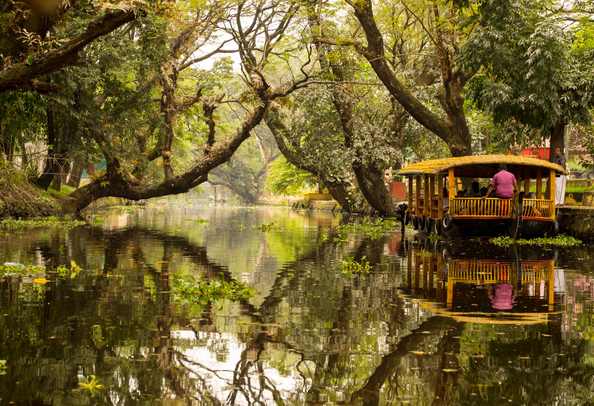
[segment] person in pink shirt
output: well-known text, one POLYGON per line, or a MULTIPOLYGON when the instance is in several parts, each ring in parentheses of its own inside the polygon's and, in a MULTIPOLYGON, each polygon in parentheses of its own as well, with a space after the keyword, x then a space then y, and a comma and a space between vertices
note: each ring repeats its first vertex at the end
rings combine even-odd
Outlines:
POLYGON ((499 171, 493 178, 486 194, 482 199, 486 199, 491 193, 495 189, 496 197, 508 199, 514 196, 514 191, 519 190, 516 180, 515 176, 511 173, 507 171, 507 167, 505 163, 499 164, 499 171))

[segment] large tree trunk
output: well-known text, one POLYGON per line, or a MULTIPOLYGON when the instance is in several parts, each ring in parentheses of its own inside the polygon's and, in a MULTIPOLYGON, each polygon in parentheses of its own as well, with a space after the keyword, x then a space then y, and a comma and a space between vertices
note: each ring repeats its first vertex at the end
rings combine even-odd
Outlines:
POLYGON ((313 164, 300 157, 288 147, 284 141, 282 133, 289 131, 278 116, 279 113, 277 107, 272 107, 264 118, 267 125, 274 137, 277 145, 279 149, 288 162, 295 166, 312 174, 320 179, 328 189, 334 200, 336 200, 345 212, 352 213, 358 210, 352 202, 350 193, 344 183, 338 182, 331 177, 326 175, 313 164))
POLYGON ((81 180, 84 169, 84 167, 76 162, 74 161, 72 164, 72 169, 71 169, 69 178, 67 184, 72 187, 77 189, 80 185, 81 180))
POLYGON ((54 174, 58 173, 59 169, 57 150, 57 144, 55 135, 55 131, 53 115, 53 110, 49 107, 47 110, 47 138, 48 152, 45 160, 43 172, 36 181, 37 185, 46 190, 49 188, 54 179, 54 174))
MULTIPOLYGON (((434 113, 412 94, 410 90, 399 80, 391 69, 386 59, 384 49, 384 39, 374 19, 371 1, 358 1, 353 3, 355 14, 365 32, 368 44, 366 48, 359 44, 355 44, 356 50, 366 58, 379 78, 391 94, 416 121, 435 134, 447 144, 453 156, 472 155, 471 136, 465 120, 461 92, 471 75, 454 70, 453 56, 446 50, 441 41, 441 34, 438 29, 435 36, 441 66, 443 90, 438 96, 439 101, 447 116, 447 120, 434 113)), ((435 19, 440 19, 435 9, 435 19)), ((320 41, 326 40, 320 37, 320 41)))

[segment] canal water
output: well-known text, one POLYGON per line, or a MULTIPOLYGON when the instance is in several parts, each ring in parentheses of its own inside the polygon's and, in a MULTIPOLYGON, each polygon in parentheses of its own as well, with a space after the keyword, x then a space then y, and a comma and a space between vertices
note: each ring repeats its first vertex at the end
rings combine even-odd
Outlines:
POLYGON ((0 283, 0 404, 43 405, 250 405, 395 404, 418 405, 584 405, 594 403, 594 282, 593 247, 548 248, 521 246, 499 247, 481 240, 442 242, 415 237, 413 230, 387 232, 379 236, 339 236, 335 227, 350 220, 330 213, 274 208, 240 208, 186 205, 180 206, 118 208, 89 215, 90 224, 67 230, 43 227, 12 230, 0 229, 0 261, 63 270, 34 277, 5 276, 0 283), (211 284, 233 281, 246 282, 258 292, 251 300, 224 301, 189 300, 176 293, 176 281, 190 276, 207 279, 211 284), (371 265, 368 272, 344 272, 343 260, 371 265))

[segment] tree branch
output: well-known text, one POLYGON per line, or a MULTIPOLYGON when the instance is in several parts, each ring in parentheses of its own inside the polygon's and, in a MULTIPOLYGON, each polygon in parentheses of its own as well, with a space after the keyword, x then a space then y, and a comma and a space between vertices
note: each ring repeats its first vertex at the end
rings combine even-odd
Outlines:
POLYGON ((120 10, 109 12, 89 23, 85 31, 72 39, 61 47, 44 55, 38 54, 33 62, 26 61, 11 65, 0 71, 0 92, 15 89, 21 91, 33 90, 41 86, 35 78, 55 72, 65 67, 75 65, 79 60, 78 52, 94 40, 111 32, 125 24, 136 19, 140 11, 136 9, 131 8, 126 10, 120 10))

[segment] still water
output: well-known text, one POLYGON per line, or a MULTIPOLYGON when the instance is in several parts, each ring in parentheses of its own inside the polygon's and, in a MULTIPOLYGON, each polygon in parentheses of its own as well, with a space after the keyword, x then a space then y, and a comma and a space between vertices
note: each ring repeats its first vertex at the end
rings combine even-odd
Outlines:
POLYGON ((550 249, 519 247, 499 248, 485 241, 434 242, 395 230, 375 239, 353 235, 345 241, 336 241, 336 226, 347 220, 328 213, 272 208, 234 208, 207 206, 121 208, 97 214, 104 222, 67 230, 36 228, 14 231, 1 230, 0 262, 43 265, 49 270, 75 262, 83 271, 62 278, 46 275, 46 284, 27 277, 4 277, 0 286, 0 404, 112 405, 248 405, 395 404, 418 405, 584 405, 594 402, 594 284, 593 247, 550 249), (182 275, 204 275, 210 282, 235 280, 249 283, 259 294, 248 300, 190 303, 178 299, 172 285, 182 275), (371 263, 367 275, 342 273, 341 263, 348 258, 371 263), (275 223, 265 231, 256 227, 275 223))

